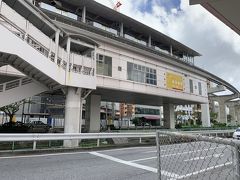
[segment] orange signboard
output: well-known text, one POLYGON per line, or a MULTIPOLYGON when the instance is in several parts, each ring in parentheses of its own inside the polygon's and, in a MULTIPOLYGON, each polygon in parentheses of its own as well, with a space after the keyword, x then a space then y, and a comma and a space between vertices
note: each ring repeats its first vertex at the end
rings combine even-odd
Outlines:
POLYGON ((167 88, 172 89, 183 91, 183 78, 182 76, 177 74, 171 73, 168 72, 166 75, 166 84, 167 88))

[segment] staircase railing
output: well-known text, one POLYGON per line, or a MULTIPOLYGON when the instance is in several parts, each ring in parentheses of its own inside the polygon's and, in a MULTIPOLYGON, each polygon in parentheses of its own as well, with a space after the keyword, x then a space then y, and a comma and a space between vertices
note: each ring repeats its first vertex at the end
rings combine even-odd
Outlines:
MULTIPOLYGON (((65 49, 58 45, 50 38, 42 32, 31 23, 4 2, 0 0, 0 24, 2 25, 17 36, 46 57, 47 58, 58 66, 65 70, 67 69, 68 54, 65 49), (55 47, 58 46, 58 55, 56 63, 55 61, 55 47)), ((80 73, 84 75, 94 76, 94 70, 95 68, 93 63, 94 59, 87 58, 79 54, 71 53, 71 56, 75 58, 75 63, 69 64, 68 71, 75 73, 80 73), (83 63, 89 61, 92 63, 83 63), (84 65, 88 64, 89 66, 84 65)))
POLYGON ((15 88, 23 86, 29 84, 33 82, 33 80, 29 78, 24 77, 19 79, 18 79, 4 83, 0 84, 0 92, 4 92, 15 88))

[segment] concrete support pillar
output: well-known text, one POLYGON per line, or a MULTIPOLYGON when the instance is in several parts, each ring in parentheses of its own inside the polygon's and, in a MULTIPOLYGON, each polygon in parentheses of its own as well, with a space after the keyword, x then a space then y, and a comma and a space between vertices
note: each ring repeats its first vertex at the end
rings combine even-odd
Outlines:
POLYGON ((152 47, 152 39, 151 35, 149 35, 148 40, 148 45, 147 43, 148 47, 152 47))
POLYGON ((123 37, 124 37, 124 24, 122 23, 120 23, 120 36, 123 37))
POLYGON ((55 33, 55 55, 54 62, 57 62, 58 56, 59 42, 60 30, 57 30, 55 33))
POLYGON ((86 23, 86 6, 84 6, 82 12, 82 16, 81 21, 84 23, 86 23))
POLYGON ((240 106, 238 105, 234 106, 235 108, 235 113, 237 124, 240 124, 240 107, 239 109, 240 106))
POLYGON ((175 129, 175 118, 174 109, 174 105, 172 104, 164 104, 163 107, 164 123, 164 128, 171 129, 175 129))
MULTIPOLYGON (((64 131, 64 133, 78 133, 80 132, 79 127, 80 121, 82 121, 81 117, 80 116, 80 112, 82 104, 81 93, 81 88, 68 87, 67 90, 66 94, 65 111, 64 131)), ((64 147, 78 147, 78 140, 64 140, 64 147)))
POLYGON ((231 117, 231 122, 230 120, 231 125, 236 125, 236 123, 237 119, 236 121, 235 107, 234 105, 230 105, 229 108, 229 114, 231 117))
POLYGON ((101 96, 99 95, 91 95, 87 98, 86 103, 86 128, 88 132, 99 132, 100 130, 100 112, 101 100, 101 96))
POLYGON ((219 101, 219 119, 220 123, 227 123, 227 118, 226 109, 225 102, 223 101, 219 101))
POLYGON ((205 127, 211 127, 210 119, 209 104, 201 104, 201 116, 202 126, 205 127))
MULTIPOLYGON (((70 56, 71 42, 71 38, 68 38, 67 40, 67 44, 66 48, 68 59, 67 58, 67 63, 66 72, 69 72, 70 70, 69 66, 70 64, 70 56)), ((66 75, 66 83, 67 81, 67 73, 66 75)))

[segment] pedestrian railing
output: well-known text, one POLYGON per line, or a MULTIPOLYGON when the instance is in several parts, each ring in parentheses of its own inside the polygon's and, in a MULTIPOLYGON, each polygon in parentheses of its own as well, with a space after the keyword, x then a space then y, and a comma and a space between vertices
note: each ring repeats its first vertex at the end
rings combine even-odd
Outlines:
POLYGON ((239 163, 240 159, 240 141, 225 138, 225 139, 217 137, 188 134, 176 132, 167 132, 157 131, 156 140, 157 146, 158 168, 158 176, 160 180, 171 179, 189 179, 204 180, 208 179, 213 180, 219 180, 221 179, 230 180, 234 179, 239 180, 240 178, 240 167, 239 163))

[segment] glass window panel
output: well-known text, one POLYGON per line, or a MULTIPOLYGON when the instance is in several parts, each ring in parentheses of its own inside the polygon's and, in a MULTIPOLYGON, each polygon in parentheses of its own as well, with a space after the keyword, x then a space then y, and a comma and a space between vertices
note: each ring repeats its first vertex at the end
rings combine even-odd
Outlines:
POLYGON ((190 93, 193 93, 193 80, 191 78, 189 81, 190 91, 190 93))
POLYGON ((138 65, 137 67, 137 64, 134 64, 134 69, 137 69, 138 65))
POLYGON ((139 75, 140 81, 140 82, 145 83, 145 73, 144 72, 140 72, 140 77, 139 75))
POLYGON ((105 55, 98 54, 97 57, 98 58, 97 61, 97 74, 102 75, 108 76, 112 76, 112 58, 108 56, 103 56, 105 55))
POLYGON ((141 70, 141 65, 138 65, 138 70, 142 71, 141 70))
POLYGON ((133 71, 133 81, 139 82, 138 81, 138 72, 137 71, 133 71))
POLYGON ((112 57, 106 56, 105 55, 104 64, 104 75, 108 76, 112 76, 112 57))
POLYGON ((149 68, 144 66, 131 63, 128 62, 127 65, 127 74, 128 80, 130 80, 143 83, 152 84, 156 85, 156 78, 157 80, 156 74, 156 70, 154 69, 149 68), (150 72, 151 70, 151 74, 150 72))
POLYGON ((202 95, 202 89, 201 82, 198 82, 198 85, 199 95, 202 95))
POLYGON ((133 80, 133 63, 127 62, 127 74, 128 80, 133 80))
POLYGON ((102 75, 103 75, 103 63, 101 63, 97 62, 97 74, 102 75))
POLYGON ((98 60, 101 61, 103 61, 104 57, 104 56, 99 54, 98 56, 98 60))

